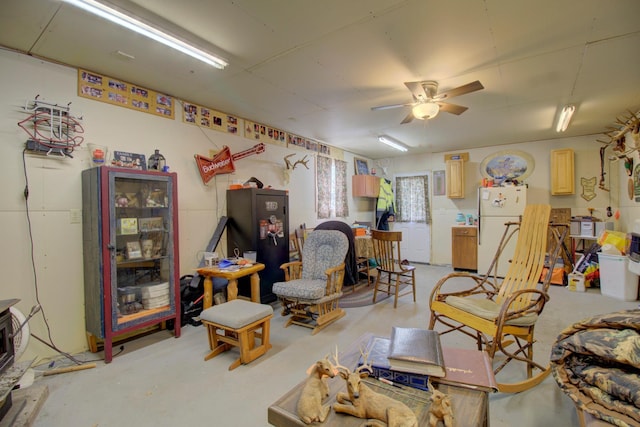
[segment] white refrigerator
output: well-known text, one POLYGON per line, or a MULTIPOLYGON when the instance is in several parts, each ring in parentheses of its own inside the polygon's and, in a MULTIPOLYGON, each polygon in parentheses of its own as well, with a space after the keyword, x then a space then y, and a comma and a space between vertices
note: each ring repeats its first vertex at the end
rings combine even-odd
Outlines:
MULTIPOLYGON (((505 222, 519 222, 524 212, 527 201, 527 186, 514 186, 512 187, 481 187, 478 191, 478 273, 483 274, 487 273, 490 265, 494 258, 505 229, 505 222)), ((517 233, 510 240, 498 261, 497 276, 504 277, 509 267, 509 261, 514 254, 517 238, 517 233)))

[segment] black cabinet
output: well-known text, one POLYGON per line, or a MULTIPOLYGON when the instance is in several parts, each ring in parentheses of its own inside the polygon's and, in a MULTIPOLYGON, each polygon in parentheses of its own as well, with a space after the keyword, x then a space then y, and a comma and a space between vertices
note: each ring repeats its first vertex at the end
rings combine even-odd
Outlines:
MULTIPOLYGON (((288 204, 288 196, 287 191, 251 188, 227 191, 227 250, 228 256, 232 256, 236 248, 241 256, 244 251, 254 250, 257 252, 257 262, 265 264, 265 269, 259 273, 260 279, 260 299, 262 303, 268 303, 276 300, 276 296, 272 292, 272 286, 274 282, 284 281, 284 274, 279 265, 289 261, 288 237, 289 233, 288 204)), ((242 278, 248 280, 239 280, 239 295, 250 296, 250 291, 248 278, 242 278)))

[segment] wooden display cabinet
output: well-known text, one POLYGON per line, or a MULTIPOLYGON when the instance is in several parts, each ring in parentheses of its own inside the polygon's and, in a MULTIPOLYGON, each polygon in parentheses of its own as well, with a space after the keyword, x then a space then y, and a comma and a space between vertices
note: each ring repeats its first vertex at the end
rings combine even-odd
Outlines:
POLYGON ((571 149, 561 149, 557 150, 551 150, 551 162, 550 166, 551 172, 551 195, 570 195, 575 194, 574 161, 574 151, 571 149))
POLYGON ((380 184, 380 178, 373 175, 352 175, 352 193, 353 197, 368 197, 377 198, 379 194, 380 184))
POLYGON ((452 227, 452 267, 455 269, 470 270, 477 271, 477 227, 469 226, 463 226, 459 227, 452 227))
POLYGON ((465 182, 464 167, 464 160, 462 159, 446 160, 446 194, 448 198, 465 198, 465 190, 464 186, 465 182))
POLYGON ((105 363, 112 361, 112 347, 114 338, 133 335, 135 331, 146 330, 150 327, 172 321, 175 336, 180 337, 180 312, 177 199, 177 174, 136 170, 103 166, 82 171, 83 233, 85 307, 86 327, 90 348, 95 347, 91 342, 97 338, 104 340, 105 363))

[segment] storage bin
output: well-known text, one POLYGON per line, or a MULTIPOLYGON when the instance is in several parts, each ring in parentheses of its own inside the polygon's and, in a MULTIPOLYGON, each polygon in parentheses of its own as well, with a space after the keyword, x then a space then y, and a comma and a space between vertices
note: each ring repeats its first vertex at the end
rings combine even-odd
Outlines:
POLYGON ((637 299, 638 295, 638 276, 630 271, 627 266, 628 260, 625 256, 598 253, 600 273, 600 280, 601 294, 626 301, 633 301, 637 299))

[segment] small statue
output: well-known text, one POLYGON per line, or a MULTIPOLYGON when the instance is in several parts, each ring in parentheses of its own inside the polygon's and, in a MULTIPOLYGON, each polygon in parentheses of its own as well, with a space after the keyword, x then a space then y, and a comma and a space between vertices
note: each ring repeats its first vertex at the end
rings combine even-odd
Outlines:
POLYGON ((363 358, 363 364, 352 371, 338 363, 338 353, 337 348, 333 359, 340 375, 346 382, 348 393, 341 392, 336 395, 337 402, 333 406, 335 413, 343 413, 367 420, 363 425, 372 426, 418 427, 418 422, 415 413, 405 404, 388 396, 375 392, 360 380, 370 375, 367 371, 371 371, 371 365, 367 363, 368 355, 361 350, 361 354, 363 358))
POLYGON ((432 386, 431 382, 428 382, 428 387, 432 394, 430 397, 431 405, 429 409, 429 427, 436 427, 439 421, 442 420, 445 427, 453 427, 453 414, 450 397, 436 389, 432 386))
POLYGON ((128 207, 129 200, 125 194, 120 194, 116 196, 116 206, 119 207, 128 207))
POLYGON ((301 420, 306 424, 310 424, 314 422, 324 422, 328 415, 331 408, 329 405, 322 405, 323 400, 327 398, 329 394, 329 389, 325 377, 333 378, 335 376, 334 367, 328 359, 328 354, 324 359, 317 361, 310 373, 307 379, 298 401, 297 406, 297 413, 301 420))

